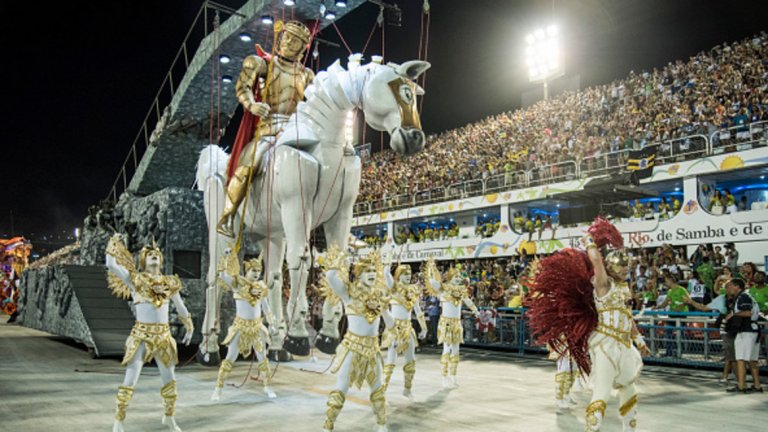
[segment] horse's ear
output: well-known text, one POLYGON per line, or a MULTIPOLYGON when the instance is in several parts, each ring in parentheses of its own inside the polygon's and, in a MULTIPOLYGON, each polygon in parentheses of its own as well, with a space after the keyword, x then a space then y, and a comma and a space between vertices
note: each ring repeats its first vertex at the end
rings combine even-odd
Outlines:
POLYGON ((416 87, 416 95, 418 96, 422 96, 425 94, 425 90, 419 85, 414 83, 416 87))
POLYGON ((414 80, 431 67, 431 63, 419 60, 412 60, 404 63, 397 68, 397 74, 408 78, 414 80))

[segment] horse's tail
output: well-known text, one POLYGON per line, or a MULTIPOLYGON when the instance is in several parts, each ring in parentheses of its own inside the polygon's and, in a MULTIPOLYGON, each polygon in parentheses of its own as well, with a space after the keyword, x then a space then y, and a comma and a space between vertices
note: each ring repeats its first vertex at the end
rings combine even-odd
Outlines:
POLYGON ((225 182, 226 180, 226 171, 229 155, 217 145, 207 145, 200 153, 197 164, 196 181, 198 190, 205 191, 207 182, 216 176, 225 182))

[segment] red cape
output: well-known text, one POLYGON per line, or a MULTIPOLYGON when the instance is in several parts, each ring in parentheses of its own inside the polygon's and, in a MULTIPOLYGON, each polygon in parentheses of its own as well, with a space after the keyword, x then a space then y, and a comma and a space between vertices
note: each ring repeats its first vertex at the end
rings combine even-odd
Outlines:
MULTIPOLYGON (((243 114, 228 163, 227 170, 227 177, 228 181, 233 175, 238 165, 239 158, 246 145, 251 142, 254 137, 255 131, 260 119, 259 117, 244 109, 243 114)), ((271 55, 263 50, 259 44, 256 44, 256 55, 269 63, 271 59, 271 55)), ((254 99, 257 103, 261 101, 261 95, 256 84, 253 93, 254 99)))

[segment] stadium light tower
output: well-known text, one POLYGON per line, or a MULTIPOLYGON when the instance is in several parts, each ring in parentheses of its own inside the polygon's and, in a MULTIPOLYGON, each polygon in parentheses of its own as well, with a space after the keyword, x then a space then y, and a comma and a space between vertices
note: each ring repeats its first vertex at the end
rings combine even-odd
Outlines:
POLYGON ((550 25, 545 29, 541 28, 526 36, 526 64, 529 74, 529 81, 532 83, 543 83, 544 100, 548 100, 548 82, 563 75, 564 71, 562 56, 560 49, 559 30, 556 25, 550 25))

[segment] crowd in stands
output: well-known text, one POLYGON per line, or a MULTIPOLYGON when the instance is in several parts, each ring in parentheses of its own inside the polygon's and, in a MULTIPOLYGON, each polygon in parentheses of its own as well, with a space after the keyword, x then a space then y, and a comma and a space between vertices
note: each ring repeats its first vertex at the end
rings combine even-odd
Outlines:
POLYGON ((699 201, 703 208, 707 209, 711 213, 717 215, 730 214, 742 211, 749 211, 752 207, 746 195, 742 195, 738 200, 729 189, 719 189, 703 184, 699 194, 699 201))
MULTIPOLYGON (((768 120, 767 66, 768 62, 768 35, 764 32, 754 37, 737 42, 719 45, 706 52, 701 52, 685 61, 679 60, 661 69, 631 73, 624 79, 574 92, 568 92, 525 109, 502 113, 463 127, 428 137, 425 151, 405 159, 388 150, 373 154, 364 168, 359 200, 367 202, 405 194, 413 194, 470 180, 501 176, 506 184, 518 182, 520 170, 531 172, 535 178, 568 175, 576 163, 588 170, 601 164, 601 157, 609 154, 613 164, 622 167, 625 163, 622 151, 642 148, 649 144, 666 142, 659 147, 662 154, 674 144, 676 152, 701 150, 702 142, 684 140, 671 145, 666 141, 695 134, 711 135, 722 128, 733 127, 747 128, 750 123, 768 120)), ((733 137, 723 134, 715 139, 739 139, 736 133, 733 137)))

